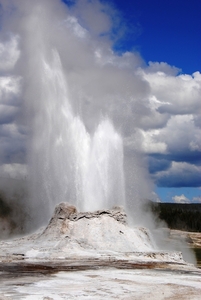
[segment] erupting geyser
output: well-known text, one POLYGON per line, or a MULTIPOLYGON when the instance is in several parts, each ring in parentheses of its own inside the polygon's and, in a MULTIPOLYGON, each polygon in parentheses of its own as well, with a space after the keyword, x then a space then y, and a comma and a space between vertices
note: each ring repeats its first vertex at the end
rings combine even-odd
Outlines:
MULTIPOLYGON (((135 116, 139 111, 137 103, 145 84, 133 71, 138 65, 138 57, 133 54, 117 55, 111 51, 111 40, 103 37, 101 27, 95 38, 91 32, 80 25, 75 13, 59 0, 27 1, 22 5, 21 1, 12 3, 17 6, 14 14, 15 20, 9 26, 13 27, 13 34, 17 40, 20 54, 15 67, 15 71, 19 78, 19 102, 23 108, 21 118, 27 142, 26 152, 28 160, 24 162, 28 167, 28 180, 30 196, 26 203, 26 209, 30 218, 27 230, 33 229, 48 221, 52 214, 56 203, 67 202, 72 204, 82 211, 91 211, 99 209, 109 209, 115 205, 131 208, 141 220, 138 209, 141 198, 146 198, 150 191, 143 160, 139 159, 138 149, 141 142, 134 124, 140 118, 135 116)), ((105 29, 105 18, 102 24, 105 29)), ((110 24, 107 30, 111 31, 110 24)), ((102 13, 100 8, 100 18, 102 13)))
POLYGON ((103 119, 98 125, 93 135, 88 133, 80 117, 74 115, 71 105, 70 97, 68 93, 64 75, 58 53, 53 49, 49 63, 42 56, 41 67, 40 107, 34 119, 31 152, 31 171, 33 175, 32 181, 35 195, 44 202, 45 207, 49 206, 51 213, 58 202, 69 201, 81 210, 92 210, 108 208, 116 204, 120 205, 124 205, 124 197, 123 148, 121 136, 116 132, 111 122, 107 119, 103 119))

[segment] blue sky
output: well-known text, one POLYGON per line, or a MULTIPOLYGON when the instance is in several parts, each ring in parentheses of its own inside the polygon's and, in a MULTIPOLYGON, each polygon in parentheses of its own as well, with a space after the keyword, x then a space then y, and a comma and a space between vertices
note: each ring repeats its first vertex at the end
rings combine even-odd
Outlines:
MULTIPOLYGON (((116 0, 112 1, 121 12, 122 17, 124 21, 129 27, 127 35, 117 43, 116 48, 122 51, 139 51, 146 63, 150 61, 165 62, 180 69, 181 73, 190 74, 196 71, 201 71, 201 40, 200 36, 201 20, 201 1, 197 0, 187 1, 162 0, 164 1, 155 0, 127 1, 116 0)), ((201 196, 201 190, 197 187, 201 185, 201 177, 198 173, 196 177, 192 175, 191 181, 189 177, 186 182, 179 183, 177 187, 170 187, 174 184, 174 178, 172 178, 172 182, 168 184, 168 178, 163 179, 162 182, 156 180, 156 192, 162 201, 170 202, 174 202, 175 195, 179 195, 182 197, 177 201, 186 202, 191 201, 196 202, 201 196), (181 196, 185 195, 186 199, 181 196)), ((178 156, 176 160, 187 161, 190 154, 181 152, 176 155, 178 156)), ((201 154, 199 150, 198 152, 192 154, 192 159, 196 159, 194 163, 200 165, 201 159, 201 154)), ((163 164, 171 161, 171 159, 165 160, 162 156, 158 161, 157 167, 163 168, 163 164)), ((153 157, 151 157, 149 165, 150 173, 154 173, 156 168, 153 162, 153 157)))
MULTIPOLYGON (((128 33, 127 37, 121 42, 119 46, 122 51, 129 50, 138 50, 146 62, 151 61, 166 62, 179 68, 182 73, 191 74, 196 71, 201 71, 201 40, 200 36, 201 20, 201 1, 197 0, 190 1, 158 0, 148 1, 150 0, 132 1, 128 1, 114 0, 115 5, 121 10, 123 18, 130 28, 137 26, 138 30, 137 34, 128 33)), ((188 200, 195 201, 201 197, 201 190, 196 186, 201 184, 201 178, 199 173, 196 178, 192 178, 192 182, 189 180, 184 184, 192 186, 168 187, 163 187, 166 182, 157 183, 156 192, 162 201, 173 202, 174 195, 185 195, 188 200)), ((197 163, 200 164, 201 154, 199 151, 197 154, 197 163)), ((181 157, 182 153, 179 155, 184 162, 186 157, 181 157)), ((163 162, 159 159, 159 168, 163 162)), ((150 162, 150 170, 152 173, 152 167, 150 162)), ((181 197, 184 201, 186 200, 181 197)))
POLYGON ((163 61, 182 69, 182 72, 191 74, 196 71, 201 70, 201 56, 200 58, 201 48, 200 30, 201 26, 201 3, 199 0, 185 1, 180 0, 176 1, 172 0, 151 0, 137 0, 129 1, 115 0, 112 1, 121 12, 122 18, 129 28, 127 35, 118 46, 124 51, 127 50, 138 50, 146 62, 150 61, 163 61))
MULTIPOLYGON (((116 128, 121 131, 125 148, 125 153, 135 156, 136 151, 142 152, 146 160, 149 174, 155 185, 155 200, 159 197, 161 201, 190 202, 201 202, 201 104, 201 41, 200 37, 201 19, 201 1, 197 0, 188 1, 174 0, 135 0, 131 1, 115 0, 43 0, 34 2, 28 0, 25 5, 12 0, 6 1, 0 0, 3 9, 0 27, 0 141, 1 145, 0 154, 0 175, 6 173, 23 173, 26 168, 25 160, 27 132, 20 113, 22 109, 23 85, 19 85, 26 75, 21 75, 26 68, 25 58, 34 56, 34 43, 41 31, 51 42, 57 48, 67 75, 70 87, 75 99, 80 99, 83 119, 87 128, 93 127, 96 119, 103 113, 111 118, 116 128), (45 7, 40 30, 33 31, 29 21, 34 19, 32 14, 37 13, 34 5, 45 7), (28 53, 23 49, 25 33, 28 32, 28 38, 30 47, 28 53), (6 10, 16 6, 12 13, 6 14, 6 10), (66 32, 63 36, 60 31, 61 26, 66 32), (95 113, 90 116, 89 112, 95 113)), ((145 182, 143 176, 140 181, 143 188, 145 182)))

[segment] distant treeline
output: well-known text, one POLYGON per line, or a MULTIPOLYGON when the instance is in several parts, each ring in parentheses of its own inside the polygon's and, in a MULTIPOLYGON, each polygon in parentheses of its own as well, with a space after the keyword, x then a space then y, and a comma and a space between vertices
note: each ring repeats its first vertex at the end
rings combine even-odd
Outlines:
POLYGON ((22 182, 18 181, 10 180, 5 181, 4 187, 1 179, 0 186, 0 240, 12 237, 16 235, 22 234, 26 233, 25 229, 27 221, 30 218, 26 208, 26 200, 28 194, 22 182), (9 187, 9 183, 13 183, 10 185, 9 187))
POLYGON ((158 218, 165 221, 170 229, 175 229, 194 232, 201 232, 201 204, 187 204, 165 203, 156 203, 149 201, 149 206, 150 204, 151 209, 155 216, 158 216, 158 218))

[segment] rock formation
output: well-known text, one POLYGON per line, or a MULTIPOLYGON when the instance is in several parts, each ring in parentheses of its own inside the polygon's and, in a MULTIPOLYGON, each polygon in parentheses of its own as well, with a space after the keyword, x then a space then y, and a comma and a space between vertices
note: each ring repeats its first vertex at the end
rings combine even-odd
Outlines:
POLYGON ((157 249, 149 232, 146 228, 140 227, 134 227, 132 228, 127 225, 126 214, 122 208, 116 207, 110 210, 100 210, 93 212, 78 212, 75 207, 66 203, 62 203, 56 206, 53 216, 46 228, 40 230, 34 234, 13 240, 4 241, 0 242, 0 257, 3 268, 7 268, 11 264, 19 268, 29 268, 56 269, 61 270, 90 268, 107 266, 119 268, 152 268, 156 267, 163 268, 169 266, 176 266, 180 268, 187 265, 184 261, 180 252, 173 252, 161 251, 157 249))
POLYGON ((78 212, 75 207, 66 203, 61 203, 56 206, 53 216, 48 225, 39 238, 41 240, 58 240, 63 246, 72 248, 72 244, 82 249, 113 251, 127 252, 138 251, 150 251, 154 249, 154 244, 148 232, 145 228, 131 228, 127 226, 127 217, 125 211, 120 207, 114 207, 110 210, 100 210, 93 212, 78 212))

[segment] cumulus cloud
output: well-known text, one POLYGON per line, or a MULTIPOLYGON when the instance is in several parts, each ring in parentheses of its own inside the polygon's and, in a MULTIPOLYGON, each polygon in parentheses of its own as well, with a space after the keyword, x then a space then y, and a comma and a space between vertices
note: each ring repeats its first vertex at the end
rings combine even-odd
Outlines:
MULTIPOLYGON (((22 127, 18 122, 20 107, 20 102, 19 98, 21 93, 21 79, 20 74, 16 75, 14 71, 15 67, 20 56, 20 52, 19 45, 20 39, 19 35, 13 33, 9 30, 7 31, 1 30, 0 35, 0 146, 1 144, 0 153, 0 176, 10 177, 15 176, 20 172, 17 171, 18 167, 18 163, 25 163, 25 136, 23 132, 22 127), (14 170, 16 167, 16 172, 6 172, 9 168, 14 170)), ((4 1, 0 4, 6 9, 10 7, 9 3, 4 1)))
POLYGON ((143 76, 149 83, 153 94, 162 104, 156 109, 162 114, 167 113, 172 115, 193 114, 193 113, 197 114, 198 110, 200 113, 200 103, 201 81, 201 76, 200 72, 196 72, 191 75, 183 74, 175 76, 168 74, 171 72, 166 73, 164 72, 158 71, 154 73, 150 73, 143 70, 142 72, 143 76))
POLYGON ((153 130, 145 131, 141 130, 142 138, 142 148, 143 152, 151 154, 152 153, 166 153, 167 151, 167 146, 166 142, 162 141, 159 136, 160 135, 160 131, 158 130, 153 130))
POLYGON ((12 164, 4 164, 0 166, 0 178, 10 178, 25 179, 27 176, 27 166, 24 164, 14 163, 12 164))
POLYGON ((19 94, 20 90, 20 77, 18 76, 1 76, 0 79, 0 103, 2 103, 5 105, 10 105, 17 106, 16 100, 19 94))
POLYGON ((192 202, 197 203, 201 203, 201 196, 199 197, 193 197, 192 202))
POLYGON ((74 1, 74 4, 72 8, 72 13, 74 13, 77 18, 78 18, 81 25, 83 27, 90 31, 90 33, 96 36, 102 34, 107 34, 111 29, 113 25, 111 20, 110 15, 113 11, 105 4, 104 4, 97 0, 87 1, 89 0, 77 0, 79 1, 74 1))
POLYGON ((167 75, 172 76, 177 76, 181 71, 181 69, 177 68, 178 67, 168 65, 166 62, 154 62, 150 61, 145 69, 146 74, 147 73, 158 74, 156 73, 160 74, 160 72, 167 75))
POLYGON ((160 172, 155 173, 153 177, 157 183, 158 186, 173 187, 199 187, 200 185, 201 173, 201 167, 193 164, 191 164, 184 162, 177 162, 174 161, 171 163, 171 167, 166 170, 164 170, 160 172))
POLYGON ((187 115, 180 115, 172 116, 167 125, 163 130, 162 128, 160 135, 162 140, 163 139, 167 141, 168 147, 169 152, 174 152, 178 151, 178 148, 183 149, 183 151, 189 152, 191 151, 198 150, 200 147, 200 141, 201 143, 199 132, 200 134, 199 129, 195 127, 193 120, 193 115, 189 114, 187 115), (179 148, 178 146, 179 143, 179 148))
POLYGON ((151 200, 154 202, 161 203, 161 199, 160 198, 157 194, 158 193, 152 192, 152 195, 151 200))
POLYGON ((4 41, 3 39, 0 39, 0 72, 4 71, 8 71, 12 69, 16 63, 20 55, 20 51, 18 47, 19 37, 18 35, 9 35, 9 38, 4 41))
POLYGON ((183 194, 179 196, 176 196, 172 197, 172 200, 176 203, 184 203, 182 204, 187 203, 189 203, 191 201, 183 194))

